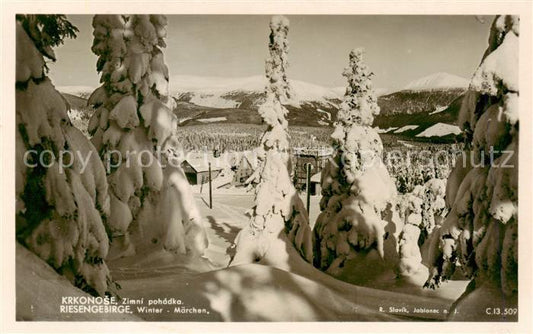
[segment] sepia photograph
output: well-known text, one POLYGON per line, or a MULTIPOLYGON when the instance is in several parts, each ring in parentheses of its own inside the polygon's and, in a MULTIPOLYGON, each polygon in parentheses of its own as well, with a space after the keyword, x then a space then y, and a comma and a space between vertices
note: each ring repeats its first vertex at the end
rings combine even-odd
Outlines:
POLYGON ((519 175, 519 163, 531 158, 531 114, 524 121, 522 97, 531 102, 531 61, 522 69, 521 51, 530 52, 531 20, 515 11, 421 14, 298 12, 278 10, 261 13, 182 13, 154 7, 135 13, 100 10, 84 11, 64 12, 62 7, 10 12, 10 24, 14 63, 3 60, 3 66, 14 69, 2 92, 15 104, 3 112, 12 116, 0 126, 12 128, 12 152, 4 157, 13 163, 13 173, 2 173, 2 178, 14 186, 1 199, 14 205, 4 213, 5 240, 10 240, 14 303, 2 305, 12 310, 14 324, 54 322, 59 332, 62 324, 95 321, 119 323, 142 322, 202 323, 207 322, 288 323, 433 322, 516 325, 525 319, 520 300, 531 310, 531 276, 531 259, 531 197, 519 198, 519 190, 531 195, 531 182, 519 175), (524 122, 528 137, 520 137, 520 122, 524 122), (518 220, 522 209, 529 210, 525 220, 518 220))

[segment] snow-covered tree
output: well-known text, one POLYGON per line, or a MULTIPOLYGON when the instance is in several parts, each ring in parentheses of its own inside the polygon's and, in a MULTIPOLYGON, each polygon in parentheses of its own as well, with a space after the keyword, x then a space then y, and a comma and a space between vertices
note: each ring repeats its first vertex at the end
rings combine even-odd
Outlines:
POLYGON ((397 197, 398 212, 402 224, 396 224, 400 231, 398 238, 399 242, 398 247, 399 256, 396 271, 398 278, 416 285, 422 286, 427 279, 428 273, 427 267, 423 263, 428 261, 423 261, 427 255, 427 250, 430 237, 435 229, 440 226, 445 215, 446 211, 444 199, 446 185, 445 180, 434 178, 421 185, 417 185, 412 192, 397 197))
POLYGON ((373 116, 380 112, 370 79, 372 74, 363 62, 363 49, 355 49, 350 52, 349 65, 342 74, 347 78, 348 84, 344 98, 340 108, 332 137, 337 153, 322 172, 322 198, 320 205, 322 211, 317 219, 314 229, 315 255, 315 266, 334 275, 340 275, 350 260, 354 259, 359 254, 366 254, 374 248, 383 258, 386 221, 381 216, 396 193, 394 184, 381 160, 383 147, 380 137, 372 127, 373 116))
POLYGON ((497 16, 491 28, 488 47, 478 68, 474 74, 467 94, 461 107, 459 119, 466 134, 466 154, 459 159, 448 180, 445 203, 451 208, 432 246, 430 276, 426 285, 433 288, 450 278, 459 264, 471 281, 465 292, 457 302, 458 316, 477 318, 484 316, 486 307, 511 307, 517 303, 518 283, 517 275, 518 255, 518 145, 519 131, 518 112, 519 108, 518 67, 519 19, 514 16, 497 16))
POLYGON ((259 108, 259 112, 263 120, 267 125, 267 129, 261 139, 261 143, 258 151, 259 166, 248 181, 255 186, 255 201, 249 226, 243 229, 236 238, 236 252, 231 265, 235 265, 260 261, 279 266, 284 266, 290 253, 287 248, 295 248, 308 262, 312 262, 312 246, 311 233, 307 212, 291 181, 289 173, 290 167, 290 153, 288 129, 288 123, 286 119, 287 110, 281 103, 290 97, 288 82, 286 76, 288 43, 287 38, 289 23, 285 17, 277 16, 272 18, 270 25, 271 30, 269 47, 270 55, 266 62, 266 76, 268 81, 266 89, 266 100, 259 108))
POLYGON ((92 50, 98 56, 97 69, 101 74, 101 85, 90 97, 88 103, 97 109, 89 124, 89 131, 107 169, 110 188, 111 208, 108 224, 112 237, 112 256, 133 255, 136 246, 154 244, 179 253, 187 252, 202 253, 208 243, 202 219, 195 204, 191 189, 182 170, 173 159, 171 152, 176 143, 177 120, 172 111, 175 102, 168 94, 168 71, 161 48, 165 47, 166 27, 166 17, 162 15, 96 15, 93 20, 94 38, 92 50))
POLYGON ((65 100, 52 84, 46 73, 45 57, 55 61, 55 56, 52 48, 62 43, 65 37, 74 37, 77 30, 63 15, 18 15, 16 26, 16 120, 17 124, 16 139, 16 228, 17 240, 39 256, 78 287, 94 295, 101 295, 111 291, 109 271, 104 261, 108 253, 109 241, 104 224, 109 212, 108 186, 103 165, 95 149, 79 130, 73 126, 67 114, 69 108, 65 100))

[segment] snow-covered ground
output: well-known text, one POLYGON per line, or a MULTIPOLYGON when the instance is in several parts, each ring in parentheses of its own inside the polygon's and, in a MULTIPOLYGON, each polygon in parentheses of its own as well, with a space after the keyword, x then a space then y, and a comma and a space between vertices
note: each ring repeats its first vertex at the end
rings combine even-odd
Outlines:
POLYGON ((394 133, 400 133, 411 130, 417 129, 420 126, 416 125, 406 125, 394 131, 394 133))
POLYGON ((447 109, 449 107, 447 106, 437 106, 434 111, 429 113, 429 115, 431 115, 439 113, 447 109))
POLYGON ((216 108, 238 108, 240 104, 239 102, 224 98, 215 94, 205 93, 195 94, 191 97, 190 102, 199 106, 209 107, 216 108))
MULTIPOLYGON (((253 204, 253 194, 214 194, 213 209, 207 208, 205 194, 195 194, 202 215, 207 218, 208 236, 210 243, 206 256, 208 261, 202 265, 194 264, 174 265, 176 257, 161 253, 138 256, 134 259, 125 259, 110 264, 113 275, 122 287, 121 292, 122 296, 150 298, 176 296, 187 306, 207 309, 210 314, 176 314, 172 313, 152 314, 138 314, 148 320, 250 321, 315 321, 324 320, 347 321, 388 321, 406 319, 430 319, 443 320, 445 316, 442 311, 450 306, 453 301, 462 291, 466 283, 462 281, 450 282, 437 291, 426 290, 394 284, 388 281, 375 282, 379 288, 357 286, 337 280, 326 274, 317 270, 297 257, 291 265, 291 270, 287 271, 260 264, 252 264, 226 268, 233 250, 231 246, 239 230, 249 222, 245 213, 253 204), (438 308, 441 314, 413 314, 414 307, 438 308), (389 312, 389 307, 400 309, 404 306, 410 313, 389 312), (385 312, 379 312, 381 306, 385 312), (388 285, 388 291, 383 289, 388 285)), ((318 207, 319 196, 312 197, 312 207, 318 207)), ((312 210, 311 221, 315 221, 312 210)))
POLYGON ((66 296, 75 297, 89 296, 88 294, 76 288, 64 277, 57 274, 48 264, 17 242, 16 247, 16 309, 17 307, 16 319, 27 321, 33 320, 44 321, 67 321, 71 320, 84 321, 98 320, 113 321, 135 321, 140 319, 134 315, 110 314, 100 314, 82 313, 72 314, 59 312, 62 297, 66 296))
POLYGON ((198 119, 196 120, 203 123, 207 123, 220 122, 225 121, 228 119, 225 117, 211 117, 213 118, 208 118, 198 119))
MULTIPOLYGON (((358 286, 338 280, 316 269, 296 256, 289 271, 261 264, 253 264, 226 268, 234 249, 232 245, 236 235, 249 221, 246 211, 253 205, 253 194, 240 189, 232 194, 214 191, 213 210, 206 205, 207 193, 205 188, 202 194, 196 192, 195 199, 205 221, 210 244, 203 259, 191 259, 164 251, 138 250, 136 256, 108 262, 113 277, 121 287, 119 293, 122 298, 144 298, 144 307, 148 300, 173 297, 180 300, 182 305, 176 307, 184 312, 175 312, 175 305, 159 305, 161 313, 138 312, 134 305, 135 314, 127 317, 105 317, 106 320, 192 321, 374 321, 423 320, 445 320, 445 311, 466 287, 466 281, 450 281, 437 290, 430 290, 399 284, 387 277, 358 286), (414 308, 437 308, 440 314, 414 313, 414 308), (193 307, 206 313, 183 313, 193 307)), ((76 296, 85 294, 71 285, 30 252, 19 246, 17 252, 17 300, 18 319, 37 320, 94 320, 103 318, 84 314, 71 314, 67 316, 59 314, 60 297, 66 295, 76 296)), ((312 196, 310 220, 315 222, 321 196, 312 196)))
POLYGON ((328 120, 331 121, 331 113, 323 110, 319 108, 317 110, 319 113, 323 113, 328 120))
POLYGON ((386 129, 382 129, 378 127, 375 128, 378 133, 387 133, 393 130, 395 130, 399 128, 397 127, 390 127, 386 129))
POLYGON ((435 136, 438 137, 445 136, 450 134, 454 134, 457 135, 461 133, 461 129, 457 126, 452 124, 440 123, 438 123, 428 128, 422 132, 416 135, 416 137, 431 137, 435 136))
POLYGON ((406 147, 411 148, 415 146, 413 145, 408 143, 408 142, 400 140, 396 141, 406 147))

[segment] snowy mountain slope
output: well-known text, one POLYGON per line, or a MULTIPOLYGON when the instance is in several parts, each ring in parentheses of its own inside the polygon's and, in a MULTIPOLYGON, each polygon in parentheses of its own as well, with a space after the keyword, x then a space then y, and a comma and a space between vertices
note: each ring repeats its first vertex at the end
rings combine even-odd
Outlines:
POLYGON ((402 90, 416 90, 414 91, 427 90, 442 89, 459 88, 464 89, 468 88, 469 80, 465 78, 451 74, 443 72, 439 72, 415 80, 408 83, 402 90))
MULTIPOLYGON (((255 76, 235 78, 205 77, 186 75, 179 75, 171 78, 170 83, 172 94, 178 103, 174 113, 179 117, 181 126, 204 124, 200 119, 211 119, 215 122, 223 124, 228 123, 261 124, 261 120, 257 112, 257 107, 264 95, 263 91, 266 83, 264 76, 255 76)), ((456 124, 456 119, 465 89, 459 88, 420 90, 421 91, 404 90, 380 95, 387 91, 378 87, 377 91, 380 113, 375 119, 373 126, 383 129, 400 128, 406 125, 419 125, 418 129, 401 133, 402 137, 413 137, 419 141, 425 138, 415 136, 429 127, 438 123, 456 124)), ((311 126, 315 127, 332 126, 335 121, 339 103, 345 91, 344 87, 329 88, 296 80, 291 81, 294 97, 286 106, 289 111, 287 118, 290 126, 311 126)), ((81 86, 64 86, 59 89, 74 108, 82 110, 81 106, 86 104, 85 99, 76 97, 84 96, 93 88, 81 86)), ((442 85, 443 80, 426 80, 426 87, 442 85)))
MULTIPOLYGON (((171 83, 171 91, 173 95, 177 97, 179 101, 184 101, 193 103, 197 105, 216 108, 223 108, 256 107, 263 96, 263 92, 267 83, 264 76, 256 76, 232 78, 187 76, 188 75, 180 75, 172 78, 171 83)), ((332 104, 331 100, 340 99, 342 95, 341 91, 337 88, 329 88, 297 80, 291 80, 290 83, 292 88, 293 98, 287 103, 296 107, 308 102, 316 102, 327 106, 332 104)))
POLYGON ((458 135, 462 132, 460 128, 456 125, 449 124, 443 123, 438 123, 428 128, 422 132, 416 135, 416 137, 442 137, 451 134, 458 135))
POLYGON ((64 93, 87 99, 95 89, 95 87, 89 86, 57 86, 56 89, 61 92, 64 93))
MULTIPOLYGON (((449 107, 458 99, 463 95, 466 90, 461 88, 455 88, 451 89, 439 89, 415 91, 409 90, 403 90, 378 97, 378 104, 380 107, 380 112, 379 116, 388 116, 398 114, 402 114, 406 115, 411 114, 435 112, 435 110, 443 108, 444 106, 449 107)), ((446 112, 446 108, 440 111, 442 112, 446 112)))

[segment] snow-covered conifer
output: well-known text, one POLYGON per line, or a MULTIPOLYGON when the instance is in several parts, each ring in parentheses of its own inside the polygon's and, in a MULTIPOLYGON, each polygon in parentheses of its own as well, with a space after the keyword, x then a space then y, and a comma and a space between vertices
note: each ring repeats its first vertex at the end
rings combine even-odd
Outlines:
POLYGON ((271 30, 269 48, 270 56, 266 62, 266 75, 268 83, 266 89, 266 99, 259 109, 260 114, 267 125, 267 129, 263 135, 258 150, 259 166, 249 180, 255 187, 255 201, 249 226, 243 229, 236 238, 236 253, 231 264, 235 265, 260 261, 274 265, 285 266, 290 253, 287 249, 295 247, 299 254, 309 262, 312 262, 312 241, 307 212, 291 181, 289 173, 290 167, 290 153, 288 129, 288 123, 286 119, 287 110, 281 103, 290 97, 288 82, 286 76, 288 43, 287 38, 289 23, 285 17, 277 16, 272 18, 270 25, 271 30))
POLYGON ((191 189, 182 170, 174 161, 170 152, 176 142, 177 120, 172 111, 175 102, 168 94, 168 71, 161 48, 165 47, 166 27, 166 17, 162 15, 96 15, 93 20, 94 38, 92 50, 98 56, 97 69, 101 74, 101 85, 90 97, 88 103, 97 108, 89 124, 89 132, 93 135, 92 139, 106 165, 110 187, 111 209, 108 225, 112 235, 112 256, 134 254, 136 245, 155 243, 171 251, 202 253, 207 244, 203 222, 194 201, 191 189))
POLYGON ((518 58, 519 18, 512 16, 498 16, 492 25, 487 49, 480 65, 474 74, 467 94, 462 105, 459 118, 466 135, 466 153, 458 161, 448 180, 446 195, 450 211, 432 245, 430 276, 426 285, 433 288, 452 276, 458 264, 472 280, 456 306, 459 310, 458 317, 471 317, 479 320, 479 316, 485 316, 486 307, 511 307, 517 303, 518 227, 518 141, 519 136, 518 107, 518 58))
POLYGON ((354 49, 349 56, 349 65, 343 73, 349 83, 340 109, 332 138, 337 153, 322 172, 322 190, 321 211, 314 228, 315 266, 334 275, 340 275, 343 269, 349 267, 348 261, 352 260, 359 254, 364 256, 374 248, 380 256, 384 257, 385 228, 387 223, 381 218, 396 193, 394 184, 381 160, 383 147, 380 137, 371 126, 374 115, 380 112, 370 79, 372 74, 363 62, 363 49, 354 49))
POLYGON ((422 286, 427 279, 428 273, 427 267, 423 263, 427 262, 427 249, 430 242, 430 238, 434 236, 433 232, 441 225, 444 217, 447 212, 444 201, 446 182, 440 179, 432 178, 422 185, 415 186, 412 192, 401 195, 397 197, 398 212, 402 224, 397 225, 400 231, 398 248, 399 256, 399 263, 396 271, 399 278, 413 284, 422 286))
POLYGON ((111 291, 109 271, 104 261, 108 252, 109 242, 104 224, 109 212, 108 186, 103 165, 95 149, 82 133, 72 125, 67 114, 69 106, 47 77, 44 57, 55 60, 55 56, 52 48, 62 43, 64 37, 74 37, 77 30, 61 15, 18 15, 16 26, 16 119, 18 131, 16 131, 16 228, 17 240, 39 256, 75 285, 94 295, 102 295, 111 291))

